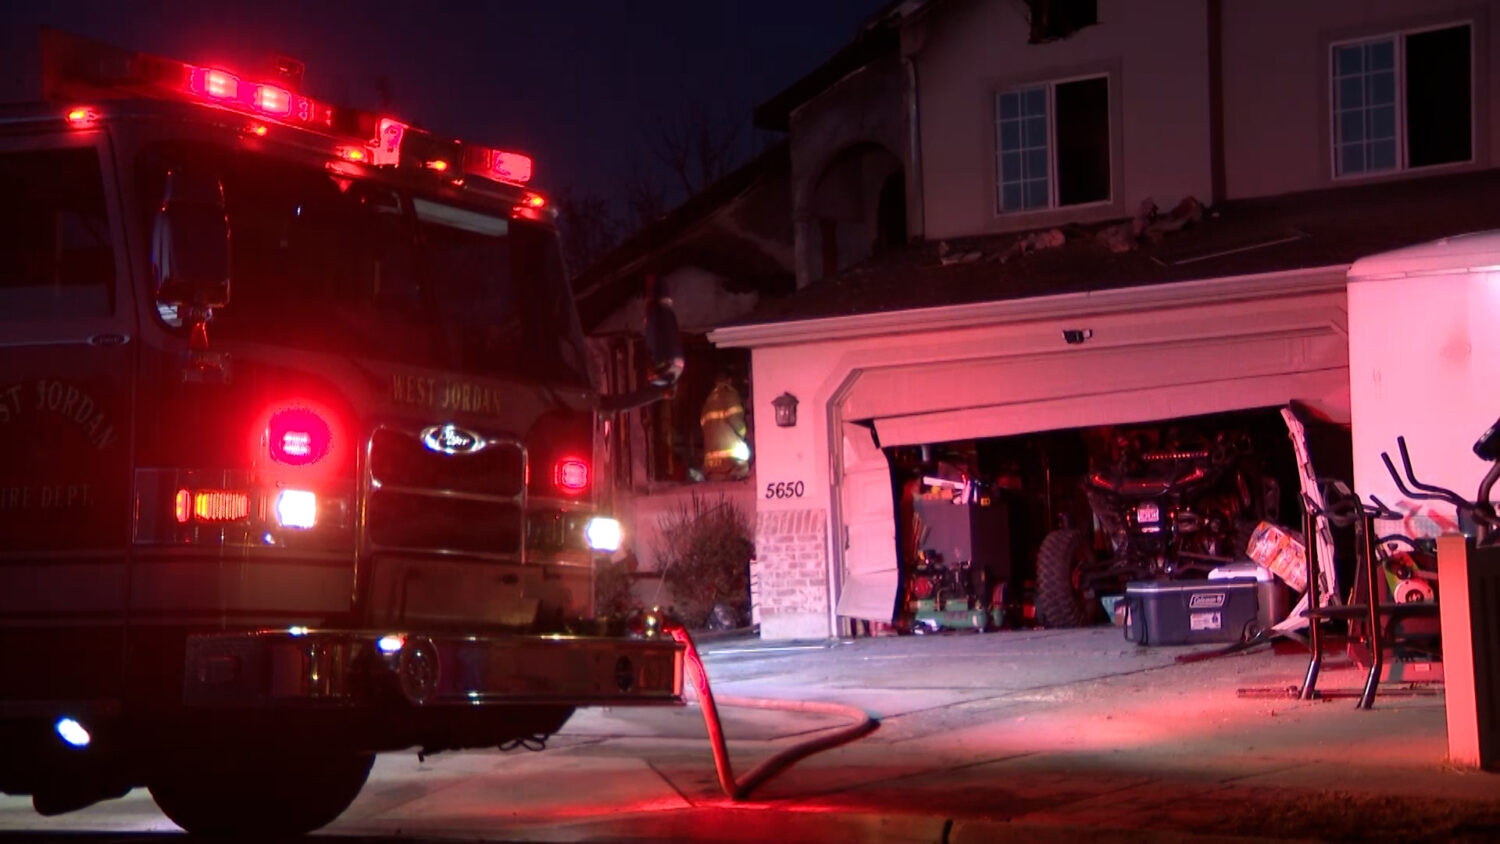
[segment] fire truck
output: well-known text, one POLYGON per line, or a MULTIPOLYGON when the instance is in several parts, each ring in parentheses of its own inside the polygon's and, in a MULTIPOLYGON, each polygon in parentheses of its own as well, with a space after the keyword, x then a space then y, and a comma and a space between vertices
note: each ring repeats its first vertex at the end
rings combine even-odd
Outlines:
POLYGON ((629 395, 601 396, 594 388, 560 250, 554 209, 532 188, 530 157, 447 138, 387 115, 333 106, 302 93, 300 64, 282 59, 257 75, 175 61, 44 30, 40 101, 0 107, 0 792, 28 795, 41 814, 63 813, 144 785, 167 816, 190 832, 258 835, 305 832, 334 820, 360 792, 376 752, 529 746, 559 729, 576 707, 681 704, 682 647, 594 617, 594 563, 619 540, 619 524, 598 512, 593 497, 596 430, 607 412, 662 396, 682 369, 675 320, 664 301, 647 306, 648 387, 629 395))

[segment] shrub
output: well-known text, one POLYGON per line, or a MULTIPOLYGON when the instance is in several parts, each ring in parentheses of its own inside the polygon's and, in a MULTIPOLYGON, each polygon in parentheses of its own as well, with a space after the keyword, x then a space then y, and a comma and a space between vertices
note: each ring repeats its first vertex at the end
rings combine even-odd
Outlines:
POLYGON ((662 544, 658 551, 663 577, 674 598, 674 608, 679 619, 691 629, 704 628, 715 603, 726 603, 743 617, 749 609, 749 565, 754 548, 749 521, 741 509, 722 495, 715 501, 706 501, 695 493, 691 499, 659 518, 662 544))

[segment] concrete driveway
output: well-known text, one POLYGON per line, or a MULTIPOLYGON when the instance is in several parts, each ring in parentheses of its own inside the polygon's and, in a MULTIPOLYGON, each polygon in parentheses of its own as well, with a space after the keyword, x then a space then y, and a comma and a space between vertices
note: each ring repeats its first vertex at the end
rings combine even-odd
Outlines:
MULTIPOLYGON (((1182 664, 1175 657, 1213 648, 1143 648, 1123 640, 1117 627, 1069 631, 1031 631, 771 645, 747 638, 719 640, 703 648, 716 695, 853 703, 881 719, 880 729, 858 741, 804 760, 738 803, 719 789, 698 708, 589 710, 578 714, 542 753, 467 752, 417 759, 415 754, 385 754, 355 805, 322 834, 370 839, 818 841, 839 840, 940 841, 1221 838, 1225 837, 1402 840, 1500 837, 1500 775, 1448 766, 1441 686, 1404 687, 1378 697, 1373 711, 1356 711, 1352 697, 1303 702, 1276 695, 1300 682, 1307 657, 1269 649, 1182 664)), ((736 772, 843 722, 831 716, 724 708, 725 727, 736 772)), ((0 799, 0 830, 71 831, 158 832, 173 829, 139 793, 55 820, 39 818, 19 798, 0 799)), ((1346 662, 1329 660, 1320 689, 1357 690, 1364 675, 1346 662)))

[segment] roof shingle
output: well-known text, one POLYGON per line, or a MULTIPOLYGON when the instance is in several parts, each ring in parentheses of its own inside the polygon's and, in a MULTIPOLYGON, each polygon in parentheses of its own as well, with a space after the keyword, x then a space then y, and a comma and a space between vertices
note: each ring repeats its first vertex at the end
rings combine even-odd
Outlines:
POLYGON ((768 300, 736 325, 762 324, 963 304, 1347 264, 1364 256, 1457 234, 1500 227, 1500 169, 1232 201, 1213 207, 1201 222, 1124 253, 1112 252, 1098 241, 1099 226, 1065 226, 1063 246, 1005 256, 1027 232, 950 240, 942 252, 973 259, 943 264, 938 243, 929 242, 879 254, 837 275, 814 283, 786 297, 768 300))

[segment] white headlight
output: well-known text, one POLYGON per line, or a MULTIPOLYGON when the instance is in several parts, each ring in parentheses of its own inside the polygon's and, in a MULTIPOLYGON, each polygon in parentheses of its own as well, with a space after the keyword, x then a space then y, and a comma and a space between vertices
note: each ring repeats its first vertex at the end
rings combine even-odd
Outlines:
POLYGON ((620 523, 615 519, 607 517, 594 517, 588 522, 586 530, 586 536, 589 546, 596 551, 613 552, 619 548, 622 540, 622 529, 620 523))
POLYGON ((279 524, 284 527, 297 528, 311 528, 316 524, 317 502, 316 494, 310 491, 287 489, 280 492, 276 500, 275 510, 279 524))
POLYGON ((78 721, 66 717, 58 720, 55 725, 56 732, 65 742, 74 747, 86 747, 91 741, 91 734, 78 721))

